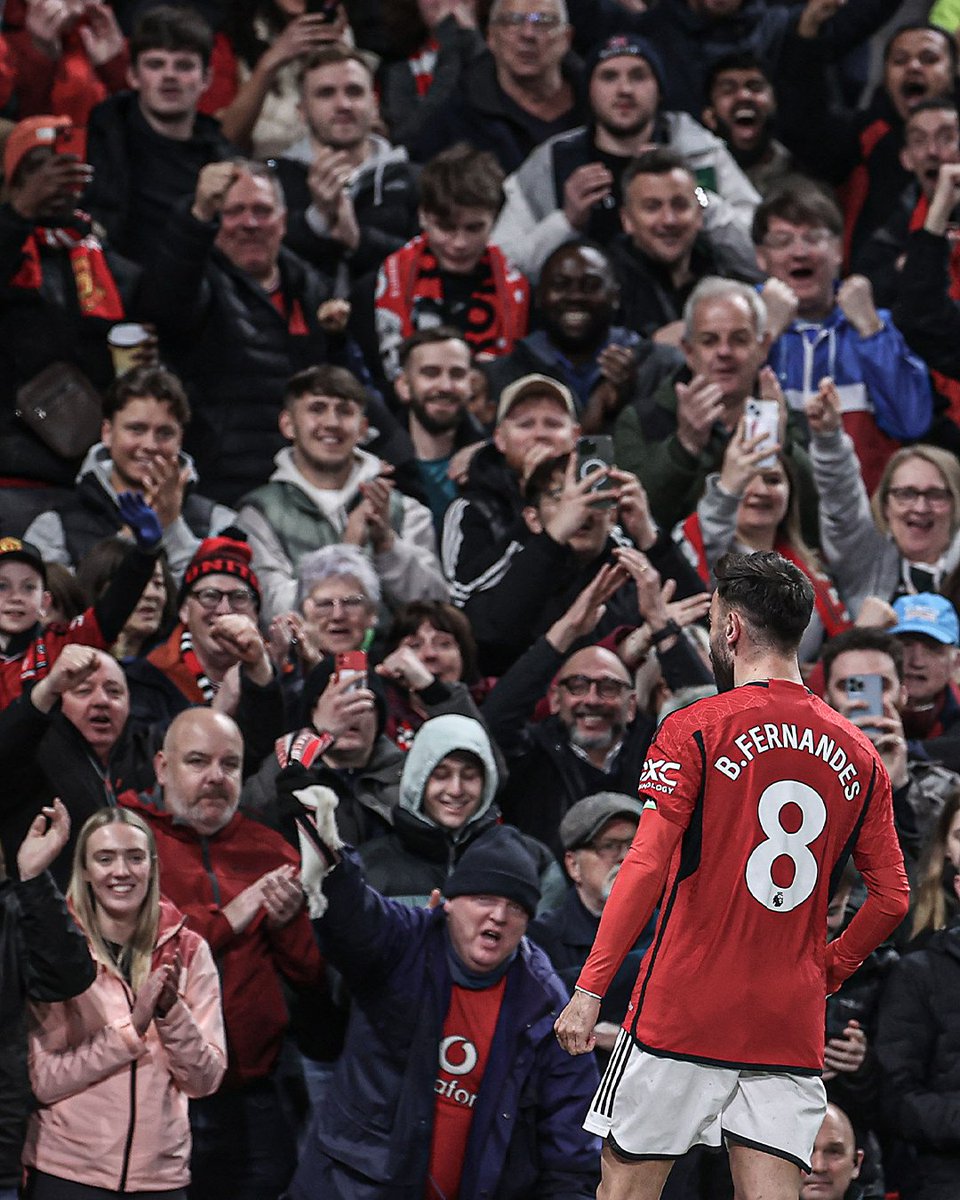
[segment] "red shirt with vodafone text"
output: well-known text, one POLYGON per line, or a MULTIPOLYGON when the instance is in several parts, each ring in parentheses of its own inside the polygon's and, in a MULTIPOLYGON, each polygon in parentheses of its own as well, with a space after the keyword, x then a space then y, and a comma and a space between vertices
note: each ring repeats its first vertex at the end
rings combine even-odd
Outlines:
POLYGON ((869 897, 848 945, 881 940, 899 921, 907 885, 894 828, 889 779, 876 751, 864 735, 800 684, 775 679, 742 686, 679 711, 663 723, 648 753, 638 791, 648 805, 604 913, 597 938, 578 984, 602 995, 633 933, 663 893, 653 945, 643 959, 624 1026, 644 1049, 669 1056, 725 1065, 815 1073, 822 1069, 826 983, 826 916, 829 894, 849 852, 867 882, 869 897))

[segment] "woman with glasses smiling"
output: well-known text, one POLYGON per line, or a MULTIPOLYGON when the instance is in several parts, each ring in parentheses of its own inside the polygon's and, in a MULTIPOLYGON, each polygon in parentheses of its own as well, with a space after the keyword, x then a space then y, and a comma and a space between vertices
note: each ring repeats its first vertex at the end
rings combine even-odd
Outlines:
POLYGON ((856 619, 868 597, 891 603, 900 595, 927 592, 954 594, 960 551, 960 465, 954 455, 937 447, 919 444, 900 449, 888 461, 872 500, 868 496, 850 437, 842 429, 839 397, 832 380, 826 379, 805 407, 811 433, 811 458, 820 499, 821 544, 829 569, 849 610, 856 619))

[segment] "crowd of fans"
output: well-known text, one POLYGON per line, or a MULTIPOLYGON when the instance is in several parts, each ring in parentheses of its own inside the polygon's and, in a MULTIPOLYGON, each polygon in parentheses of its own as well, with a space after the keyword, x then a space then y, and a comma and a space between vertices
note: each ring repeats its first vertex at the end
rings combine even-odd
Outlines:
MULTIPOLYGON (((810 577, 817 602, 800 650, 808 685, 867 733, 887 766, 914 902, 907 922, 825 1005, 825 1079, 830 1102, 802 1200, 954 1200, 959 1193, 960 867, 960 133, 956 5, 876 0, 273 0, 6 0, 0 34, 0 845, 0 1200, 97 1200, 112 1194, 211 1200, 592 1197, 600 1144, 580 1126, 654 930, 644 930, 603 1003, 595 1054, 570 1060, 552 1036, 640 817, 645 754, 659 720, 713 688, 704 630, 714 564, 729 550, 780 552, 810 577)), ((713 1200, 733 1194, 722 1156, 690 1153, 669 1176, 668 1200, 713 1200)), ((837 883, 824 937, 836 937, 865 895, 852 866, 837 883)))

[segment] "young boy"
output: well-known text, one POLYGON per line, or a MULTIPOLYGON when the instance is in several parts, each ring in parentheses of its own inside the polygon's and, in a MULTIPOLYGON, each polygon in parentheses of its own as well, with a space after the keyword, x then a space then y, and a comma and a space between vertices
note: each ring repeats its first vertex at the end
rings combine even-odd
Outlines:
POLYGON ((476 357, 498 357, 510 352, 515 342, 528 331, 529 282, 488 239, 503 201, 503 173, 491 154, 459 144, 439 154, 424 169, 420 180, 421 200, 419 216, 422 232, 384 261, 376 284, 375 323, 384 372, 391 381, 400 373, 399 348, 403 340, 418 329, 449 324, 460 330, 476 357))
POLYGON ((140 497, 127 493, 120 498, 121 512, 136 538, 107 590, 98 601, 68 625, 54 624, 43 628, 43 617, 51 599, 46 587, 46 568, 38 548, 14 536, 0 537, 0 709, 7 707, 27 687, 45 676, 67 643, 77 643, 107 650, 117 638, 153 573, 162 531, 155 514, 140 497))

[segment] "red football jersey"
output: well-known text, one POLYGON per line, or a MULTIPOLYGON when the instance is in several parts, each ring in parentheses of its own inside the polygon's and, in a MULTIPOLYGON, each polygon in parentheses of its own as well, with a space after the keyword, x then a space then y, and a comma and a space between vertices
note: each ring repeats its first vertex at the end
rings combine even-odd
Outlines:
MULTIPOLYGON (((813 1073, 823 1067, 826 916, 829 895, 849 852, 870 887, 873 872, 903 867, 894 827, 890 783, 880 758, 864 735, 801 685, 782 680, 748 684, 674 714, 664 722, 648 752, 638 791, 649 807, 609 899, 594 948, 579 981, 583 988, 600 993, 607 987, 610 968, 644 909, 662 896, 657 932, 641 967, 624 1026, 649 1051, 710 1063, 813 1073)), ((894 879, 894 899, 907 884, 894 879)), ((876 915, 864 913, 861 933, 876 915)), ((891 925, 886 911, 879 936, 891 925)))

